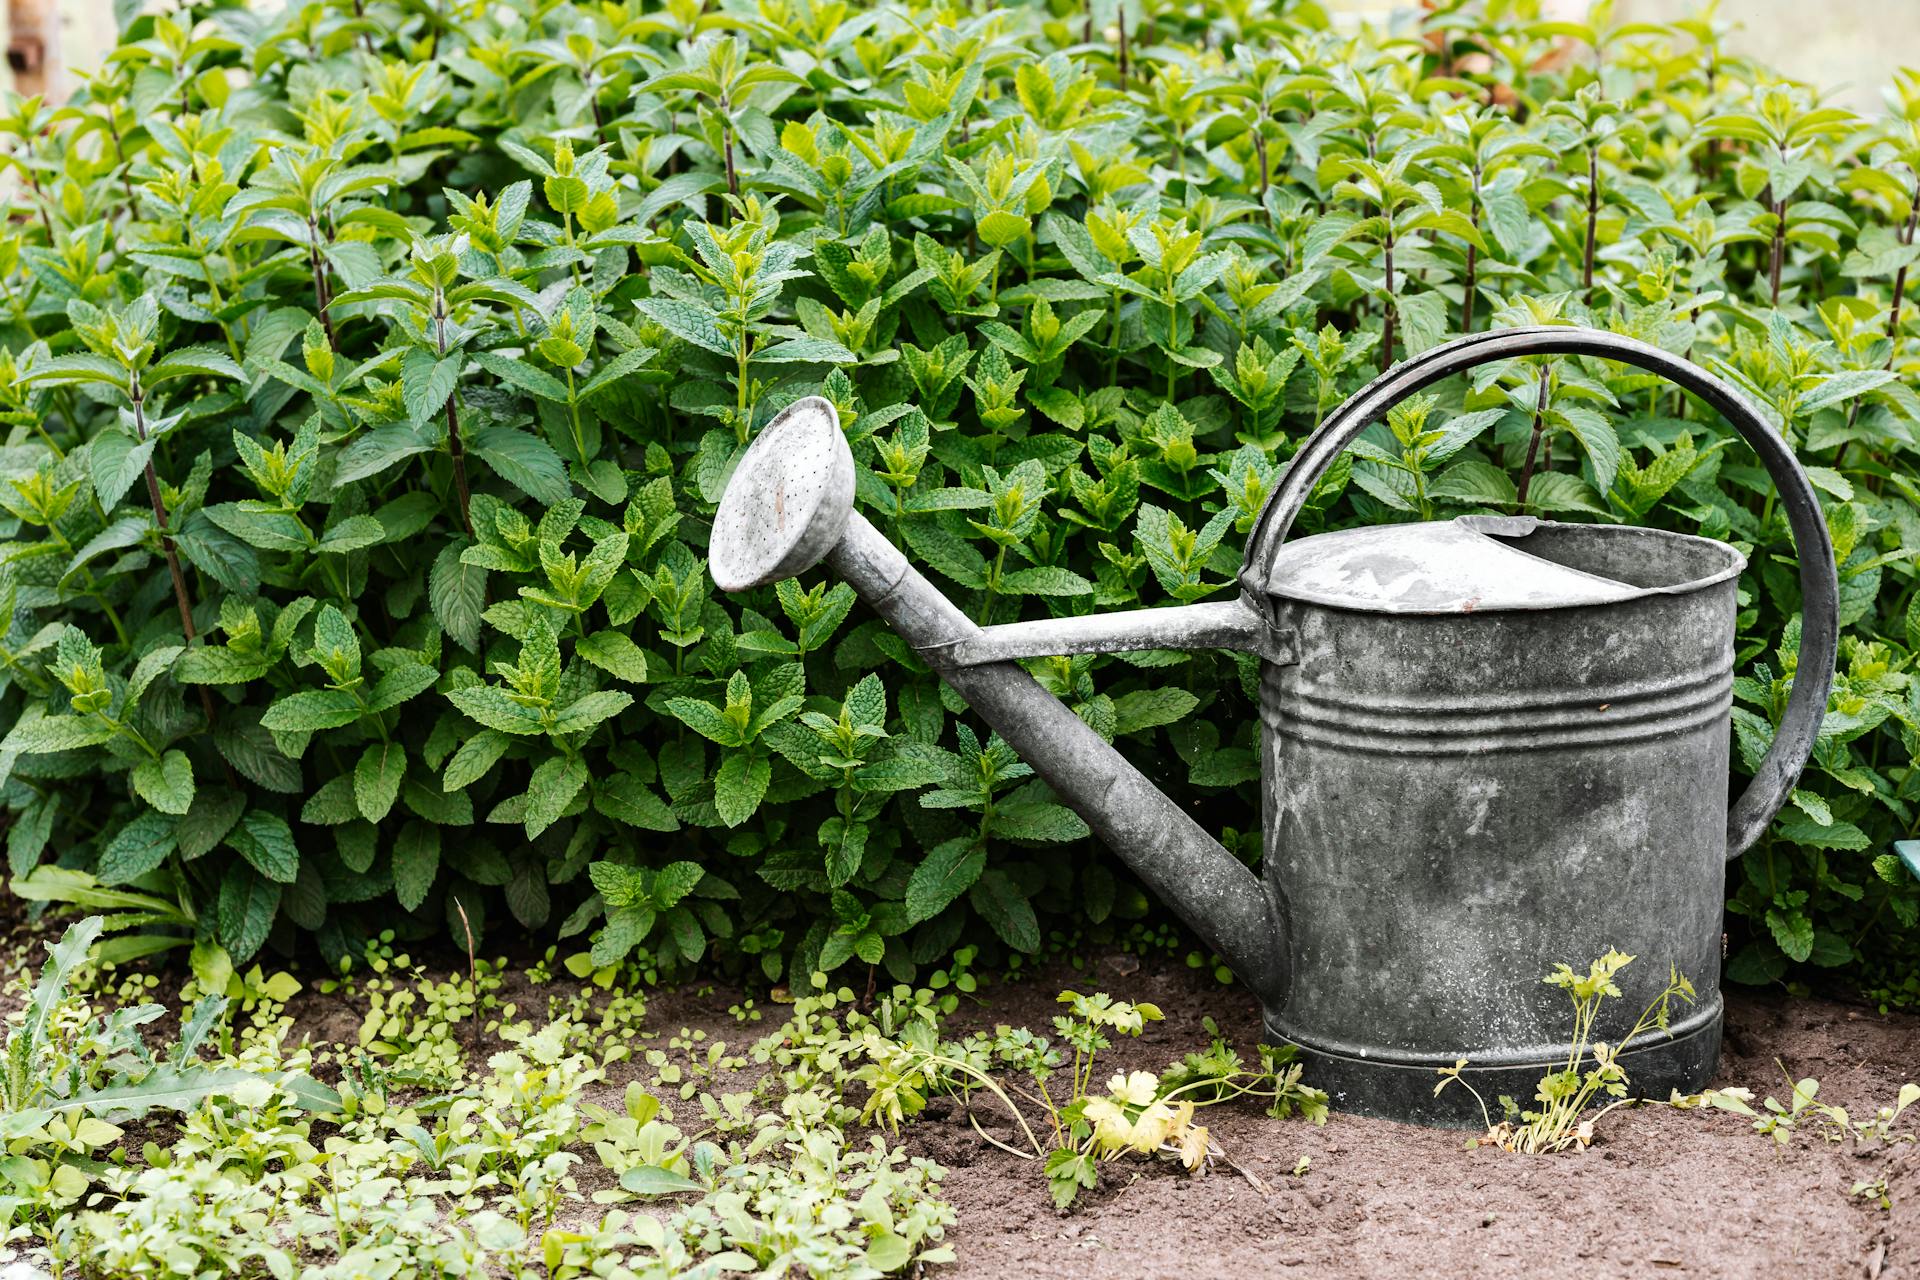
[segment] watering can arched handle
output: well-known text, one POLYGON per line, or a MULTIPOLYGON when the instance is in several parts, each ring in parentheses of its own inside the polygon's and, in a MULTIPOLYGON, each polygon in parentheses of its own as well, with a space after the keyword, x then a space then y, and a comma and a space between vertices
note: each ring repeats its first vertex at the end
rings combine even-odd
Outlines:
POLYGON ((1523 356, 1584 355, 1624 362, 1668 379, 1723 415, 1761 459, 1779 492, 1796 545, 1803 602, 1797 673, 1782 722, 1755 776, 1728 813, 1728 858, 1741 854, 1756 841, 1789 796, 1815 743, 1826 708, 1837 647, 1838 577, 1824 515, 1806 475, 1780 433, 1734 388, 1691 362, 1646 343, 1597 330, 1567 327, 1529 327, 1471 334, 1430 349, 1383 373, 1342 405, 1300 449, 1279 487, 1267 500, 1249 538, 1240 577, 1248 601, 1261 601, 1279 548, 1320 478, 1360 433, 1400 401, 1441 380, 1481 364, 1523 356))

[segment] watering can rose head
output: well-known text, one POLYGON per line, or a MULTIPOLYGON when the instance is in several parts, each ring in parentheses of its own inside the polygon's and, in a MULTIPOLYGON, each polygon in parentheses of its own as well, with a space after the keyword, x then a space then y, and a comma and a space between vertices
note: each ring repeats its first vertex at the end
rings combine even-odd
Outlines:
POLYGON ((763 430, 729 481, 716 516, 709 551, 709 570, 720 589, 735 592, 793 577, 814 566, 840 540, 852 511, 855 477, 853 460, 832 402, 816 396, 795 401, 763 430))
POLYGON ((1658 348, 1593 330, 1539 327, 1474 334, 1423 353, 1366 386, 1302 446, 1251 532, 1236 600, 981 628, 941 594, 853 506, 855 466, 831 403, 814 396, 794 403, 765 428, 741 460, 715 515, 710 565, 717 584, 736 591, 794 576, 822 561, 860 594, 1264 1001, 1268 1036, 1298 1046, 1316 1082, 1347 1106, 1404 1119, 1470 1124, 1457 1093, 1434 1099, 1431 1070, 1467 1056, 1492 1093, 1524 1094, 1559 1051, 1559 1009, 1535 976, 1555 957, 1621 948, 1692 976, 1704 995, 1659 1045, 1620 1045, 1621 1028, 1596 1027, 1652 1090, 1701 1088, 1717 1057, 1721 1008, 1717 984, 1724 861, 1753 843, 1791 791, 1823 717, 1837 639, 1837 577, 1821 507, 1778 431, 1726 384, 1658 348), (1660 530, 1491 516, 1350 530, 1285 541, 1316 482, 1360 432, 1403 398, 1480 362, 1540 355, 1614 358, 1669 378, 1721 413, 1768 467, 1796 538, 1804 603, 1797 680, 1768 755, 1745 792, 1727 809, 1735 591, 1746 560, 1723 542, 1660 530), (1235 649, 1259 656, 1265 874, 1258 878, 1017 663, 1022 658, 1149 649, 1235 649))

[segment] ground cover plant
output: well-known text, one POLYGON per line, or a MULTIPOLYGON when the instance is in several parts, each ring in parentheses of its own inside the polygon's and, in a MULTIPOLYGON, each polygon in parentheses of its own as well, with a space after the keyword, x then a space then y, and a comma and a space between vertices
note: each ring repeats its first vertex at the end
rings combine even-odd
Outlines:
MULTIPOLYGON (((827 582, 720 599, 702 568, 708 516, 742 443, 791 398, 819 390, 837 403, 860 465, 860 504, 981 621, 1201 599, 1229 588, 1241 534, 1302 436, 1371 372, 1458 331, 1523 321, 1606 325, 1690 355, 1747 391, 1809 463, 1843 563, 1843 665, 1814 762, 1787 812, 1733 874, 1731 977, 1752 982, 1841 968, 1886 1000, 1913 1000, 1920 887, 1891 847, 1914 832, 1920 714, 1913 312, 1907 292, 1920 199, 1920 76, 1901 77, 1884 118, 1856 117, 1723 51, 1720 26, 1540 23, 1527 3, 1439 4, 1415 39, 1331 30, 1313 5, 1062 1, 1017 8, 813 3, 405 5, 335 0, 261 10, 205 4, 158 16, 123 7, 119 47, 69 104, 10 98, 1 117, 13 216, 0 240, 0 537, 0 794, 13 882, 24 896, 108 913, 114 959, 180 947, 212 986, 271 950, 358 956, 371 919, 464 948, 509 921, 588 944, 593 965, 713 966, 803 988, 812 972, 922 981, 967 943, 989 964, 1137 926, 1152 907, 1036 779, 888 633, 827 582)), ((1738 627, 1737 761, 1758 760, 1794 676, 1797 597, 1785 524, 1760 470, 1716 420, 1636 373, 1572 359, 1493 367, 1397 411, 1319 493, 1309 527, 1488 511, 1641 522, 1731 539, 1750 553, 1738 627)), ((1171 785, 1253 859, 1256 773, 1248 665, 1227 655, 1133 654, 1034 662, 1036 674, 1127 750, 1168 762, 1171 785)))
POLYGON ((1153 1007, 1067 991, 1059 1048, 1022 1027, 947 1039, 942 995, 900 985, 869 999, 818 979, 777 1024, 768 1019, 737 1052, 702 1030, 668 1034, 648 1024, 645 980, 634 966, 532 966, 516 1000, 507 999, 504 960, 438 979, 383 934, 320 988, 359 1018, 352 1037, 318 1042, 287 1011, 303 985, 285 973, 246 975, 243 999, 186 985, 176 1039, 156 1054, 139 1030, 166 1017, 150 973, 105 970, 88 957, 104 922, 94 915, 48 945, 39 974, 9 972, 10 1032, 0 1093, 0 1241, 61 1277, 524 1276, 645 1280, 742 1273, 871 1279, 952 1261, 943 1169, 866 1125, 880 1116, 896 1134, 934 1092, 1005 1091, 988 1072, 1024 1073, 1040 1088, 1071 1046, 1073 1097, 1049 1112, 1066 1153, 1085 1147, 1085 1171, 1046 1171, 1063 1208, 1096 1178, 1091 1157, 1167 1150, 1201 1173, 1222 1153, 1189 1118, 1194 1107, 1256 1095, 1325 1123, 1325 1097, 1299 1084, 1299 1070, 1246 1069, 1222 1037, 1163 1072, 1117 1076, 1112 1098, 1091 1090, 1093 1059, 1108 1032, 1138 1032, 1153 1007))
MULTIPOLYGON (((1158 1024, 1137 986, 1214 1005, 1241 1031, 1258 1030, 1254 1002, 1160 960, 1158 976, 1136 974, 1136 999, 1062 991, 1049 984, 997 985, 989 1006, 950 1018, 942 992, 901 986, 869 994, 819 983, 792 1006, 764 1010, 707 990, 654 988, 631 962, 603 971, 551 955, 530 965, 440 955, 429 966, 388 933, 333 976, 306 984, 281 971, 239 974, 210 995, 193 977, 182 986, 147 966, 111 969, 86 958, 99 918, 83 919, 56 943, 32 931, 2 959, 11 1046, 37 1042, 32 1089, 0 1096, 0 1265, 23 1259, 59 1277, 597 1277, 636 1280, 720 1274, 882 1276, 1005 1273, 967 1249, 982 1236, 982 1188, 994 1222, 1039 1217, 1055 1244, 1035 1249, 1035 1234, 1021 1236, 1024 1274, 1082 1274, 1071 1242, 1082 1228, 1144 1231, 1170 1191, 1182 1257, 1251 1234, 1269 1252, 1326 1235, 1315 1205, 1363 1176, 1352 1146, 1386 1139, 1403 1178, 1409 1155, 1424 1145, 1460 1152, 1459 1135, 1340 1117, 1285 1064, 1242 1062, 1213 1018, 1173 1014, 1175 1061, 1134 1035, 1158 1024), (1061 1125, 1053 1168, 1021 1151, 1010 1177, 991 1178, 996 1147, 1018 1144, 1001 1106, 1013 1097, 1042 1133, 1061 1125), (1081 1185, 1073 1160, 1086 1143, 1097 1188, 1081 1185), (1208 1105, 1206 1128, 1184 1115, 1184 1103, 1208 1105), (1252 1206, 1216 1223, 1212 1213, 1238 1199, 1252 1206), (1312 1122, 1277 1125, 1262 1112, 1296 1113, 1312 1122), (137 1077, 115 1097, 105 1072, 137 1077)), ((1860 1093, 1789 1078, 1791 1103, 1728 1086, 1673 1103, 1734 1114, 1687 1117, 1684 1128, 1655 1131, 1654 1148, 1715 1142, 1716 1160, 1778 1153, 1764 1165, 1804 1167, 1825 1148, 1845 1158, 1824 1163, 1802 1207, 1816 1237, 1832 1230, 1830 1208, 1888 1228, 1902 1259, 1910 1236, 1913 1084, 1889 1105, 1852 1116, 1833 1100, 1860 1093)), ((1676 1113, 1649 1107, 1601 1134, 1606 1159, 1574 1156, 1546 1185, 1562 1189, 1645 1157, 1645 1123, 1676 1113)), ((1537 1162, 1475 1154, 1484 1172, 1450 1174, 1479 1203, 1510 1203, 1491 1161, 1513 1171, 1537 1162)), ((1098 1274, 1136 1274, 1138 1241, 1098 1274)), ((1702 1196, 1742 1179, 1703 1180, 1702 1196)))
MULTIPOLYGON (((633 1078, 616 1107, 585 1100, 641 1051, 645 997, 623 981, 600 984, 549 975, 544 1009, 499 1005, 476 1036, 462 1017, 498 994, 501 965, 440 983, 381 939, 364 956, 384 979, 346 982, 363 1017, 357 1045, 294 1043, 285 1005, 301 984, 276 973, 250 1001, 203 994, 162 1060, 145 1050, 137 1030, 166 1011, 126 999, 147 989, 137 974, 112 992, 86 955, 102 921, 89 916, 54 946, 13 1027, 0 1123, 9 1147, 0 1172, 5 1241, 62 1277, 486 1276, 598 1277, 643 1280, 737 1271, 869 1278, 952 1259, 941 1238, 953 1215, 938 1194, 944 1170, 882 1141, 849 1133, 851 1070, 740 1078, 746 1057, 699 1056, 677 1040, 644 1051, 660 1078, 690 1071, 698 1080, 676 1128, 673 1106, 633 1078), (391 996, 414 996, 425 1010, 397 1029, 391 996), (587 1167, 608 1175, 589 1199, 578 1185, 587 1167), (309 1070, 339 1077, 338 1089, 316 1083, 309 1070)), ((853 1057, 865 1017, 832 1015, 807 1022, 816 1040, 853 1057)), ((769 1027, 755 1053, 763 1060, 792 1030, 769 1027)), ((922 1017, 938 1018, 935 995, 921 991, 922 1017)), ((851 991, 809 1005, 847 1003, 851 991)))
POLYGON ((1275 1119, 1300 1114, 1321 1125, 1328 1115, 1327 1094, 1301 1082, 1302 1068, 1292 1062, 1292 1050, 1260 1045, 1258 1066, 1250 1066, 1216 1031, 1207 1051, 1191 1053, 1162 1072, 1117 1071, 1096 1091, 1095 1058, 1113 1045, 1109 1035, 1134 1036, 1162 1015, 1157 1006, 1065 991, 1058 998, 1069 1010, 1053 1019, 1061 1048, 1052 1047, 1027 1029, 1005 1026, 956 1041, 942 1041, 931 1019, 912 1023, 891 1037, 869 1029, 861 1042, 869 1063, 857 1075, 869 1090, 861 1119, 894 1128, 923 1109, 929 1097, 944 1094, 968 1099, 977 1090, 990 1095, 1016 1124, 1025 1149, 992 1138, 969 1116, 976 1134, 1020 1159, 1041 1161, 1055 1204, 1064 1210, 1099 1183, 1101 1165, 1127 1155, 1173 1157, 1190 1172, 1204 1171, 1217 1161, 1232 1159, 1195 1119, 1196 1108, 1247 1098, 1261 1099, 1275 1119), (1039 1131, 1027 1119, 1022 1102, 1036 1112, 1039 1131))

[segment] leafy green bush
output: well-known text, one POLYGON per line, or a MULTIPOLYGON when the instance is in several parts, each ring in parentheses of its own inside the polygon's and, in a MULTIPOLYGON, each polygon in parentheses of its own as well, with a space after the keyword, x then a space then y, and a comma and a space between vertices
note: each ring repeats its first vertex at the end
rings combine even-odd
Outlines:
MULTIPOLYGON (((8 100, 13 217, 0 244, 4 307, 4 788, 10 868, 32 897, 126 896, 118 925, 223 947, 238 962, 310 930, 327 953, 352 953, 374 923, 463 941, 505 910, 524 926, 593 936, 593 961, 760 963, 769 976, 873 963, 902 978, 971 938, 1023 952, 1148 910, 1071 815, 837 584, 718 597, 702 568, 708 518, 739 448, 782 404, 819 389, 838 405, 860 465, 859 501, 982 621, 1198 599, 1227 588, 1251 517, 1299 440, 1372 371, 1457 331, 1524 320, 1606 325, 1708 363, 1772 412, 1813 470, 1844 563, 1844 666, 1817 759, 1792 807, 1736 874, 1741 980, 1877 955, 1888 987, 1913 963, 1920 893, 1888 846, 1916 826, 1920 620, 1910 556, 1920 544, 1912 306, 1920 77, 1901 79, 1888 120, 1857 119, 1726 54, 1710 21, 1661 28, 1540 24, 1527 3, 1444 4, 1419 43, 1334 33, 1311 5, 1069 3, 1011 8, 807 3, 415 5, 319 0, 271 14, 214 6, 129 19, 107 67, 65 108, 8 100)), ((1798 600, 1786 530, 1762 471, 1716 420, 1638 374, 1587 360, 1493 367, 1396 413, 1323 488, 1310 528, 1481 509, 1657 524, 1734 540, 1752 552, 1740 619, 1739 758, 1751 768, 1786 697, 1798 600)), ((1228 655, 1147 654, 1036 662, 1036 674, 1225 828, 1258 811, 1249 668, 1228 655)))

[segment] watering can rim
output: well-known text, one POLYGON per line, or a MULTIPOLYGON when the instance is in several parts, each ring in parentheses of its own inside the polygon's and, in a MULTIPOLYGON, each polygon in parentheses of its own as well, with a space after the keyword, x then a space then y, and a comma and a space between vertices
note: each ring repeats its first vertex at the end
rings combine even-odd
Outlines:
POLYGON ((1442 520, 1361 526, 1322 533, 1283 544, 1270 565, 1260 593, 1271 600, 1286 600, 1349 613, 1431 616, 1501 612, 1536 612, 1619 605, 1651 597, 1688 595, 1737 578, 1749 562, 1740 549, 1718 539, 1637 525, 1576 524, 1523 516, 1468 514, 1442 520), (1324 579, 1344 563, 1377 548, 1389 551, 1399 546, 1415 552, 1459 552, 1478 557, 1489 570, 1530 568, 1520 557, 1542 570, 1531 593, 1490 580, 1485 591, 1456 590, 1451 596, 1418 598, 1353 590, 1337 592, 1288 579, 1289 571, 1324 579), (1525 537, 1543 528, 1584 537, 1630 537, 1670 541, 1722 562, 1720 568, 1676 582, 1639 585, 1574 568, 1504 541, 1525 537), (1454 531, 1464 531, 1486 541, 1484 547, 1463 539, 1454 531))

